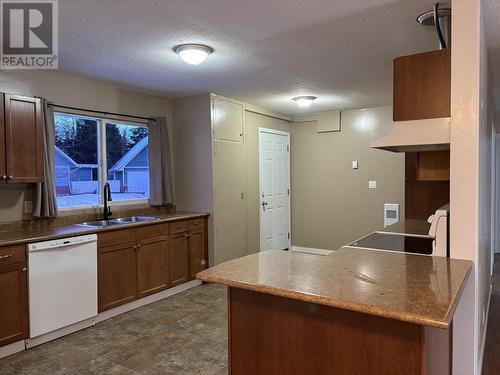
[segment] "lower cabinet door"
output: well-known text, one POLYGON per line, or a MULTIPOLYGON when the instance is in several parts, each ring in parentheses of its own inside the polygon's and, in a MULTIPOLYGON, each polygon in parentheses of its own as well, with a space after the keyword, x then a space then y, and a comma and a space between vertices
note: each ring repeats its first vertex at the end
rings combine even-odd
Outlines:
POLYGON ((138 244, 137 255, 137 268, 138 290, 138 298, 155 293, 168 288, 169 282, 168 251, 168 238, 159 238, 142 241, 138 244))
POLYGON ((189 280, 188 253, 188 238, 186 233, 179 233, 171 236, 169 240, 169 259, 170 281, 170 285, 173 286, 181 284, 189 280))
POLYGON ((0 346, 18 341, 28 337, 27 277, 26 269, 24 264, 20 265, 14 265, 0 270, 0 346))
POLYGON ((99 312, 109 309, 134 300, 137 298, 137 293, 136 280, 137 276, 136 267, 136 259, 135 242, 124 244, 98 248, 98 290, 99 312))
POLYGON ((204 231, 200 230, 201 231, 191 231, 189 237, 189 246, 190 268, 190 275, 191 279, 195 279, 198 272, 200 272, 206 268, 205 250, 204 231))

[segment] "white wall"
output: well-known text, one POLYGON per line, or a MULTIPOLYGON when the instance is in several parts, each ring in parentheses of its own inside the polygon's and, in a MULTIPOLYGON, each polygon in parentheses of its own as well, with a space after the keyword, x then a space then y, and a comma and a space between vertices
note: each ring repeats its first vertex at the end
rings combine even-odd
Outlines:
MULTIPOLYGON (((171 100, 167 98, 127 89, 105 81, 85 78, 78 76, 57 72, 41 71, 5 71, 0 73, 0 91, 17 94, 43 97, 57 104, 76 107, 148 117, 153 116, 166 116, 170 134, 173 132, 171 100)), ((32 199, 32 189, 28 185, 0 186, 0 222, 18 221, 30 217, 23 214, 23 201, 32 199)), ((173 154, 172 143, 170 147, 173 154)))
POLYGON ((454 374, 474 374, 479 372, 489 293, 489 280, 491 265, 491 178, 492 171, 491 122, 488 105, 488 83, 486 50, 480 0, 470 0, 453 2, 452 56, 451 127, 450 179, 450 247, 451 257, 472 260, 474 264, 471 292, 464 295, 461 302, 462 312, 460 319, 455 322, 453 340, 454 349, 453 362, 454 374))
POLYGON ((495 214, 495 218, 493 222, 494 226, 493 230, 495 242, 494 243, 494 253, 500 253, 500 193, 499 195, 500 189, 500 134, 495 134, 495 148, 494 146, 495 153, 495 181, 494 200, 495 214))
POLYGON ((334 250, 371 232, 383 228, 383 203, 399 203, 401 208, 400 217, 404 219, 405 167, 405 153, 396 153, 370 148, 370 142, 391 132, 393 128, 392 107, 381 107, 368 109, 343 111, 341 117, 341 132, 317 133, 315 121, 292 124, 291 159, 292 240, 293 245, 334 250), (377 181, 377 189, 368 188, 369 179, 377 181), (352 160, 359 161, 359 169, 352 170, 352 160))

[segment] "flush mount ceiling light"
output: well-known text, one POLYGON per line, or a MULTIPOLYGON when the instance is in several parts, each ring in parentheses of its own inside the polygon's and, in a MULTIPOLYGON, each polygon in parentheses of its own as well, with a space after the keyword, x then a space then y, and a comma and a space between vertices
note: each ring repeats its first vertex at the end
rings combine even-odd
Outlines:
POLYGON ((197 44, 185 44, 177 46, 174 50, 182 59, 185 62, 192 65, 197 65, 203 62, 214 50, 210 47, 205 45, 197 44))
POLYGON ((306 108, 310 106, 313 102, 313 101, 317 99, 317 97, 313 96, 297 96, 299 97, 294 97, 293 99, 297 104, 299 107, 306 108))

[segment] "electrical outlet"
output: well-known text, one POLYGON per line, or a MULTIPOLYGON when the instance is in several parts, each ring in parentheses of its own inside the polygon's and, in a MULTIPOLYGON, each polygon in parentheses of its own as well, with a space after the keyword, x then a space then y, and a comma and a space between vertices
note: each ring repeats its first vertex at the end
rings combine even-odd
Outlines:
POLYGON ((369 189, 376 189, 377 187, 377 182, 375 181, 369 181, 369 189))
POLYGON ((358 161, 352 161, 352 169, 358 169, 358 161))
POLYGON ((31 213, 32 213, 32 201, 24 201, 24 213, 28 214, 31 213))

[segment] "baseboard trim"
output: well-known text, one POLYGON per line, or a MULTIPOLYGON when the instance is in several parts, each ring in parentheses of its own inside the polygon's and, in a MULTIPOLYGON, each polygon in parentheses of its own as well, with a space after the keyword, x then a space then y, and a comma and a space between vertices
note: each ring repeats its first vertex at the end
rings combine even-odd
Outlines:
POLYGON ((0 347, 0 358, 3 358, 22 351, 25 350, 25 340, 21 340, 16 342, 0 347))
POLYGON ((98 316, 46 334, 32 339, 23 340, 0 347, 0 359, 36 346, 56 339, 89 327, 98 323, 138 308, 174 295, 202 284, 200 280, 192 280, 192 281, 176 286, 117 307, 98 314, 98 316))
POLYGON ((34 347, 59 338, 81 330, 87 328, 96 324, 96 318, 94 317, 85 320, 57 330, 48 333, 34 338, 30 338, 25 340, 25 345, 27 349, 34 347))
POLYGON ((189 289, 202 284, 202 282, 198 280, 192 280, 192 281, 170 288, 165 290, 142 298, 117 307, 111 309, 98 314, 97 318, 97 322, 100 322, 106 320, 124 313, 149 304, 171 296, 189 289))
POLYGON ((484 358, 485 344, 486 340, 487 332, 489 317, 491 298, 493 285, 490 284, 489 291, 488 299, 486 309, 485 323, 482 338, 481 346, 480 346, 478 362, 479 368, 475 370, 477 374, 480 375, 482 374, 483 362, 484 358))

